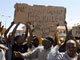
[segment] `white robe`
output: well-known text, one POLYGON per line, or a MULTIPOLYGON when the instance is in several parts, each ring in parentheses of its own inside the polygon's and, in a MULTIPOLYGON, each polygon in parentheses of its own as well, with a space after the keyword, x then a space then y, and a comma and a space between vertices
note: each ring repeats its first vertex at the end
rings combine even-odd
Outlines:
POLYGON ((68 52, 60 52, 58 51, 59 47, 60 46, 55 46, 57 47, 54 47, 48 55, 47 60, 77 60, 78 58, 77 53, 76 56, 74 58, 68 57, 70 56, 66 53, 68 52))
POLYGON ((5 57, 5 51, 1 49, 0 54, 0 60, 6 60, 5 57))

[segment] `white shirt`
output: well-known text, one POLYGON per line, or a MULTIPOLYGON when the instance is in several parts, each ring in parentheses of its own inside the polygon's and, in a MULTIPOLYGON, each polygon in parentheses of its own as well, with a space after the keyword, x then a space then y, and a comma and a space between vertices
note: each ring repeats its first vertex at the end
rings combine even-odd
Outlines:
POLYGON ((70 59, 73 60, 77 60, 78 58, 78 56, 75 57, 70 59))
POLYGON ((4 52, 1 48, 0 55, 0 60, 6 60, 5 57, 5 50, 4 52))
POLYGON ((35 49, 30 53, 26 53, 22 54, 22 57, 28 59, 33 59, 37 58, 39 60, 47 60, 47 56, 51 49, 47 49, 47 50, 43 48, 45 47, 42 46, 40 46, 35 49))
MULTIPOLYGON (((29 51, 27 52, 32 52, 33 50, 37 48, 37 47, 32 46, 32 48, 27 50, 29 51)), ((37 58, 35 59, 27 59, 30 60, 39 60, 37 58)))

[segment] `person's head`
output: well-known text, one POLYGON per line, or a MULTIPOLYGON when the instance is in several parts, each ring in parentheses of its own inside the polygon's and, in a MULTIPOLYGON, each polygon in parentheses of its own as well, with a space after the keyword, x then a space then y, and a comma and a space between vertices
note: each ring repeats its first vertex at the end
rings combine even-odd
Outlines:
POLYGON ((43 39, 42 44, 44 47, 44 49, 48 49, 52 46, 53 42, 53 38, 49 37, 45 37, 47 38, 43 39))
POLYGON ((77 48, 77 43, 73 40, 68 40, 66 44, 66 50, 69 56, 73 58, 76 54, 77 48))
POLYGON ((21 45, 23 42, 22 36, 19 35, 15 37, 14 40, 15 41, 16 41, 18 45, 21 45))
POLYGON ((38 37, 34 36, 32 40, 32 44, 36 47, 38 47, 39 43, 38 37))

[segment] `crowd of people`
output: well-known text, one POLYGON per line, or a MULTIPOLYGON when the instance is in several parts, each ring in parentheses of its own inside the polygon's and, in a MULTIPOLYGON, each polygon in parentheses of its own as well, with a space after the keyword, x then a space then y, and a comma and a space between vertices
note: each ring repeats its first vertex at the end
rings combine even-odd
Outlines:
POLYGON ((67 24, 65 21, 66 34, 66 36, 67 34, 66 39, 61 38, 59 39, 58 40, 55 33, 55 37, 48 35, 47 37, 40 39, 42 40, 42 44, 39 43, 39 38, 37 36, 33 35, 33 31, 31 27, 31 23, 30 22, 26 22, 25 27, 26 25, 26 30, 24 34, 20 35, 16 35, 16 31, 18 26, 19 26, 20 23, 17 23, 13 30, 11 34, 8 34, 11 28, 15 23, 14 20, 9 27, 4 33, 4 35, 3 33, 4 37, 2 37, 1 31, 2 33, 3 27, 0 23, 0 35, 1 33, 0 39, 0 60, 80 60, 80 43, 77 42, 77 41, 68 30, 67 28, 67 24), (29 32, 29 37, 28 35, 29 32))

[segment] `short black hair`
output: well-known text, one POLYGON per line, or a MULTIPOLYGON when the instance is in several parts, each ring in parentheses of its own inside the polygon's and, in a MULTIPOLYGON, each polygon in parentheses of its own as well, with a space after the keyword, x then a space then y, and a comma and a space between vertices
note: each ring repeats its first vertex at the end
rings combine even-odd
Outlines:
POLYGON ((14 41, 18 40, 16 39, 22 36, 18 35, 14 38, 14 41))
POLYGON ((39 41, 37 36, 33 36, 32 41, 36 40, 39 41))
POLYGON ((53 42, 53 38, 50 36, 46 37, 46 38, 49 42, 50 40, 52 44, 53 42))

